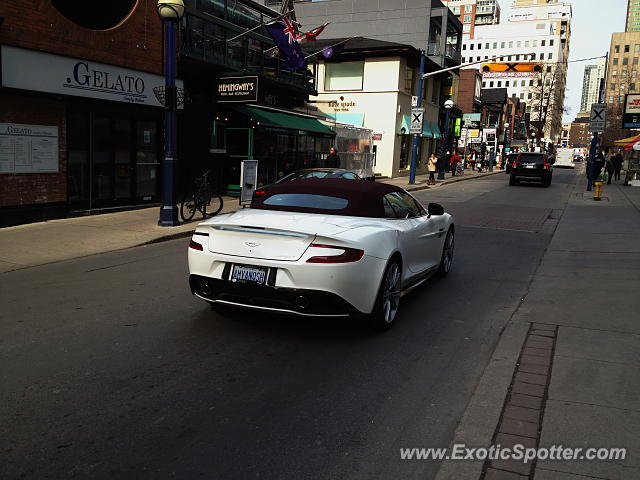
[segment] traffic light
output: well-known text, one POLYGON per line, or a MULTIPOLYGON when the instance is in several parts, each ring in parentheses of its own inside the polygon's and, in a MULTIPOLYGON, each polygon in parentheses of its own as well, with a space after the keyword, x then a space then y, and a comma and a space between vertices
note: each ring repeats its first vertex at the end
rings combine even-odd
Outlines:
POLYGON ((542 73, 542 65, 534 62, 499 62, 495 63, 483 64, 481 68, 482 73, 510 73, 525 72, 542 73))

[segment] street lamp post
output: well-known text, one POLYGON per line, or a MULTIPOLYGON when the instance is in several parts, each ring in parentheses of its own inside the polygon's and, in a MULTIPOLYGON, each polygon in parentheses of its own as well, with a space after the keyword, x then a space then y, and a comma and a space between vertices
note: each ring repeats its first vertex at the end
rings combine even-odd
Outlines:
POLYGON ((506 164, 507 154, 508 132, 508 129, 510 125, 507 121, 504 124, 504 129, 503 148, 502 150, 501 165, 503 169, 505 164, 506 164))
POLYGON ((158 225, 163 226, 174 226, 179 225, 174 186, 175 168, 177 159, 176 146, 177 141, 176 118, 177 97, 175 84, 176 66, 175 26, 180 20, 184 12, 184 5, 183 0, 158 0, 157 7, 158 14, 164 23, 166 44, 165 53, 165 93, 164 97, 165 109, 164 134, 163 183, 162 205, 158 225))
POLYGON ((536 137, 536 133, 534 132, 531 133, 532 137, 532 151, 535 151, 536 142, 535 137, 536 137))
MULTIPOLYGON (((450 110, 454 107, 455 103, 450 99, 444 102, 445 114, 445 131, 442 137, 443 142, 442 145, 442 157, 440 158, 445 158, 449 145, 449 134, 450 110)), ((441 165, 441 169, 438 173, 438 179, 445 179, 444 172, 446 169, 446 164, 441 165)))

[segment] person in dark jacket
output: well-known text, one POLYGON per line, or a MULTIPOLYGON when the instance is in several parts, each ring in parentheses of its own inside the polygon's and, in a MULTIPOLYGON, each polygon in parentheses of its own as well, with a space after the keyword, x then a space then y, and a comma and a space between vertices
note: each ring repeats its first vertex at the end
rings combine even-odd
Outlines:
POLYGON ((618 151, 613 157, 612 159, 614 167, 614 178, 617 182, 618 181, 620 180, 621 172, 622 168, 623 158, 622 154, 618 151))
POLYGON ((340 162, 340 158, 335 148, 331 147, 328 155, 326 159, 325 166, 327 168, 340 168, 341 164, 340 162))
POLYGON ((602 151, 599 151, 596 156, 594 163, 593 170, 593 180, 595 181, 598 179, 605 164, 605 159, 604 155, 602 151))

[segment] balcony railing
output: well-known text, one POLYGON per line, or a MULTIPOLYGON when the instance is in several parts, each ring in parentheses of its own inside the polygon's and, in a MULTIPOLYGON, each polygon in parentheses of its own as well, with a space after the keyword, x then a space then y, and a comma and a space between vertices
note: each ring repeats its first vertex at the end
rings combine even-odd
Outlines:
MULTIPOLYGON (((445 45, 445 56, 454 61, 460 63, 462 57, 458 45, 445 45)), ((426 54, 427 52, 427 56, 438 56, 442 55, 439 43, 432 42, 428 44, 426 54)))
POLYGON ((273 43, 265 36, 258 33, 254 35, 246 35, 230 42, 226 41, 244 31, 228 27, 229 23, 209 16, 188 11, 181 22, 180 49, 180 55, 222 67, 228 71, 240 72, 248 74, 261 74, 280 82, 301 88, 307 92, 311 93, 315 91, 315 77, 306 70, 294 72, 283 68, 280 58, 265 52, 273 47, 273 43))
POLYGON ((458 45, 446 45, 446 51, 445 49, 446 56, 458 63, 460 63, 461 59, 461 52, 458 45))

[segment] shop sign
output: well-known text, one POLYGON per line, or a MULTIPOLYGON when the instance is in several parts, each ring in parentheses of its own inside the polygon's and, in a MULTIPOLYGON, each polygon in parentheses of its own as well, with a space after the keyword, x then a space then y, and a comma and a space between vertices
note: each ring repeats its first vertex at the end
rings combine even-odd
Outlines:
MULTIPOLYGON (((3 45, 1 47, 2 87, 115 101, 152 106, 162 106, 154 92, 154 88, 162 89, 166 83, 163 76, 101 63, 3 45)), ((176 79, 176 86, 183 90, 183 82, 176 79)))
POLYGON ((628 94, 625 98, 625 108, 623 116, 623 128, 640 128, 640 94, 628 94))
POLYGON ((382 141, 383 134, 381 133, 373 133, 372 138, 373 141, 382 141))
POLYGON ((218 88, 218 102, 258 102, 258 76, 244 76, 242 77, 223 77, 219 79, 218 88))
MULTIPOLYGON (((346 102, 342 100, 341 102, 335 101, 330 101, 328 105, 330 109, 331 107, 336 112, 350 112, 351 107, 353 107, 357 106, 357 103, 353 101, 346 102)), ((341 97, 341 99, 345 98, 341 97)))
POLYGON ((464 113, 462 119, 463 117, 463 122, 466 124, 474 122, 480 122, 481 120, 481 113, 464 113))
POLYGON ((27 173, 58 172, 59 159, 58 140, 58 126, 29 125, 8 123, 0 123, 0 173, 27 173))

